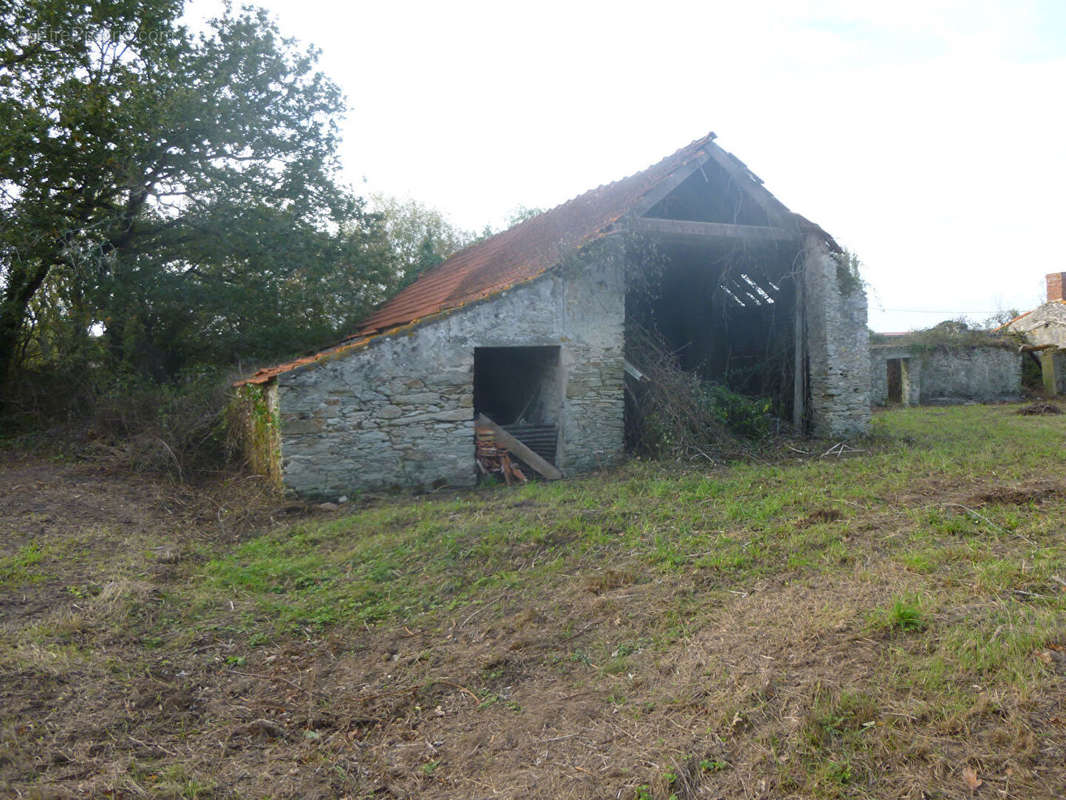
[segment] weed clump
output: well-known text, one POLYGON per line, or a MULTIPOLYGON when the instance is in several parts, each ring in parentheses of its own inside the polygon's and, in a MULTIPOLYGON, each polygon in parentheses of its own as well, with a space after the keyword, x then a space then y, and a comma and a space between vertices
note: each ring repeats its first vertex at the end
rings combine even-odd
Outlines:
POLYGON ((1054 415, 1059 415, 1063 413, 1061 408, 1056 404, 1048 402, 1036 402, 1019 409, 1016 413, 1025 416, 1054 415))
POLYGON ((925 631, 928 627, 928 622, 925 614, 917 598, 897 598, 889 608, 879 609, 870 616, 870 624, 873 629, 888 633, 897 632, 907 633, 925 631))

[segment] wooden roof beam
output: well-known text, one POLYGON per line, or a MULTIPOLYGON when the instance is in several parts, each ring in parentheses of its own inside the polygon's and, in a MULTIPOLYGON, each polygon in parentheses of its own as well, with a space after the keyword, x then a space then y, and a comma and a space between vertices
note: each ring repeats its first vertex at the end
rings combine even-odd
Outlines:
POLYGON ((799 233, 778 227, 746 225, 639 217, 630 221, 630 230, 636 233, 658 236, 676 241, 691 243, 698 243, 713 239, 723 239, 753 241, 799 241, 799 233))

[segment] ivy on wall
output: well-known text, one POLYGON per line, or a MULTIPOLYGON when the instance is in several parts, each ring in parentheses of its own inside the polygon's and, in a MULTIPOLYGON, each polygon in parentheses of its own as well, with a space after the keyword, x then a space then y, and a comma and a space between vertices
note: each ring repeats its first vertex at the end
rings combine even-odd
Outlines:
POLYGON ((276 387, 272 385, 245 384, 238 389, 228 408, 229 428, 236 438, 251 470, 267 478, 276 486, 280 488, 282 484, 280 426, 280 420, 276 395, 276 387))

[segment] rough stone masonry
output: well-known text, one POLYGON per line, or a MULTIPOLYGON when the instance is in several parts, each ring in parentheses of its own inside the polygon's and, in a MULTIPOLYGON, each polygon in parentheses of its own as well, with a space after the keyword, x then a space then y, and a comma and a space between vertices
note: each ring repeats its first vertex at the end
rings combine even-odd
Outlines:
POLYGON ((616 463, 622 453, 624 401, 623 370, 624 284, 623 256, 610 240, 596 244, 581 261, 555 269, 535 280, 407 330, 374 339, 365 347, 328 362, 278 376, 283 483, 300 494, 331 497, 358 489, 401 487, 466 486, 475 484, 473 402, 474 352, 477 347, 558 346, 564 391, 557 419, 561 431, 556 465, 567 474, 616 463))
POLYGON ((803 311, 807 320, 808 355, 812 433, 817 437, 844 438, 867 432, 870 421, 870 370, 866 296, 858 277, 846 275, 837 259, 814 237, 810 237, 804 249, 805 301, 803 311))

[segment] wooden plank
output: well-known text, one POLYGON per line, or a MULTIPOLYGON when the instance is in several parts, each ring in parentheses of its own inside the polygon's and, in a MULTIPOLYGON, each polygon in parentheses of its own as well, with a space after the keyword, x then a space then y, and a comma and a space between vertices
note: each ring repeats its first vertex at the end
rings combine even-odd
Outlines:
POLYGON ((494 432, 497 442, 514 454, 544 477, 551 480, 560 479, 564 476, 555 466, 548 462, 529 448, 484 414, 477 416, 476 424, 489 428, 494 432))
POLYGON ((769 226, 760 226, 641 217, 633 219, 630 223, 631 229, 638 233, 658 235, 677 240, 698 241, 709 239, 738 239, 752 241, 798 241, 800 235, 791 231, 769 226))
POLYGON ((627 360, 623 360, 623 364, 625 373, 628 374, 636 380, 641 382, 648 380, 647 376, 638 369, 627 360))

